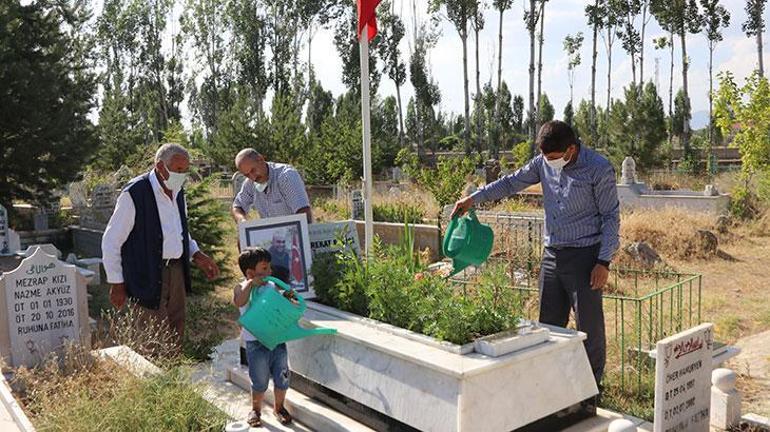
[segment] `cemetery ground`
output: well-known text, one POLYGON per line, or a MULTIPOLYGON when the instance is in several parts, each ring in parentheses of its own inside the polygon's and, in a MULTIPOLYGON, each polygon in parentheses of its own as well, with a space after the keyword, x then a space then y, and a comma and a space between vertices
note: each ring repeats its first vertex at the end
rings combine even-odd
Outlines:
MULTIPOLYGON (((107 415, 118 415, 118 407, 132 404, 140 407, 139 414, 149 422, 157 413, 156 409, 180 410, 175 417, 180 418, 191 412, 189 419, 201 430, 217 430, 226 419, 197 395, 189 379, 188 365, 206 360, 211 349, 222 341, 238 337, 237 310, 231 305, 232 285, 241 275, 236 265, 237 245, 235 224, 228 218, 224 224, 230 256, 223 265, 230 270, 231 279, 222 280, 211 290, 189 297, 186 334, 182 355, 169 362, 158 360, 165 373, 150 380, 140 380, 105 360, 59 370, 45 368, 20 374, 19 382, 32 391, 24 394, 25 408, 40 430, 69 430, 88 429, 88 425, 68 423, 79 418, 103 418, 107 415), (157 403, 164 393, 190 399, 190 404, 170 407, 157 403), (58 408, 64 400, 76 409, 62 410, 58 408), (63 413, 78 413, 73 418, 63 413), (76 395, 64 399, 59 395, 76 395)), ((742 339, 770 330, 770 304, 767 299, 765 284, 770 262, 770 217, 766 216, 751 222, 732 222, 724 227, 717 227, 716 218, 672 210, 623 213, 621 226, 622 248, 635 241, 645 241, 659 253, 663 261, 656 267, 702 275, 702 321, 714 322, 718 341, 740 345, 742 339), (698 229, 715 233, 719 247, 713 250, 698 237, 698 229)), ((759 368, 744 362, 740 357, 729 364, 739 375, 739 388, 744 394, 742 411, 770 417, 770 385, 767 367, 759 368)), ((649 419, 652 415, 652 382, 644 383, 645 394, 641 397, 618 391, 617 377, 609 372, 602 406, 649 419)), ((394 222, 410 211, 428 223, 436 223, 429 215, 439 209, 426 193, 382 199, 381 208, 389 208, 394 222), (412 204, 413 210, 403 209, 412 204)), ((107 284, 90 288, 90 315, 98 319, 104 329, 114 319, 102 312, 110 310, 107 284)), ((315 201, 314 212, 319 219, 344 219, 348 210, 343 200, 315 201)), ((520 200, 513 200, 496 206, 495 210, 518 211, 537 210, 537 205, 520 200)), ((127 335, 122 341, 141 352, 143 344, 154 345, 149 341, 127 335)), ((620 251, 618 265, 635 265, 627 253, 620 251)), ((770 363, 770 354, 754 356, 756 362, 770 363)), ((611 350, 608 362, 608 371, 617 359, 611 350)), ((763 339, 752 343, 770 345, 770 335, 763 339)), ((663 178, 662 183, 682 182, 676 178, 663 178)), ((614 317, 609 313, 606 319, 609 324, 614 317)), ((162 425, 166 430, 178 425, 162 425)), ((82 358, 73 352, 72 359, 82 358)))

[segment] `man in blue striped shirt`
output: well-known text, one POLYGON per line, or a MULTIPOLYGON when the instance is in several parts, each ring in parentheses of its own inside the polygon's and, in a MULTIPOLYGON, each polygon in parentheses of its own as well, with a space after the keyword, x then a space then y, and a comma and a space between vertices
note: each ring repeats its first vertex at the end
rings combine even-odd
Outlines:
POLYGON ((565 327, 568 323, 570 308, 574 310, 578 329, 587 333, 586 349, 597 383, 601 381, 604 369, 606 353, 605 331, 601 291, 608 279, 610 263, 619 246, 619 206, 614 168, 603 156, 588 148, 582 147, 571 127, 562 121, 552 121, 544 124, 538 133, 537 144, 541 152, 518 171, 489 184, 456 203, 453 213, 463 214, 474 205, 511 196, 534 184, 541 183, 545 210, 544 250, 540 275, 540 322, 565 327))

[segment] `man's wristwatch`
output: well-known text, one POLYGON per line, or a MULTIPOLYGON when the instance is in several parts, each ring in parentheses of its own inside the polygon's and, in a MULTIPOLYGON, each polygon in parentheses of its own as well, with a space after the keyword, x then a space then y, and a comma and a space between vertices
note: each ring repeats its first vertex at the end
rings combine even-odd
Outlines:
POLYGON ((605 267, 609 270, 610 268, 610 261, 608 261, 597 259, 597 264, 601 265, 605 267))

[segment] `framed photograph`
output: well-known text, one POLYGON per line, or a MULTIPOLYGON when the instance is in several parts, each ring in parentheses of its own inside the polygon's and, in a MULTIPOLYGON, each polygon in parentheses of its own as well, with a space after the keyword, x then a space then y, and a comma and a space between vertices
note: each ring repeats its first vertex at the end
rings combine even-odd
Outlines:
POLYGON ((294 215, 253 220, 239 224, 239 240, 241 251, 250 248, 262 247, 270 252, 273 276, 286 282, 305 298, 311 298, 315 296, 311 286, 310 270, 312 262, 307 220, 305 214, 294 215))

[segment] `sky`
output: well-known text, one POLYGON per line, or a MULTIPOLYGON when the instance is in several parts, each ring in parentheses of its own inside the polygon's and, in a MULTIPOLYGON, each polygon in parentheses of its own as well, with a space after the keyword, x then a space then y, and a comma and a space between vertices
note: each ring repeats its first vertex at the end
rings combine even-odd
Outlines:
MULTIPOLYGON (((574 92, 575 105, 582 99, 590 99, 592 31, 583 11, 589 0, 551 0, 546 4, 542 87, 554 106, 558 119, 569 99, 569 90, 567 70, 568 59, 562 45, 565 35, 583 32, 585 38, 581 51, 582 64, 576 68, 574 92)), ((462 57, 462 43, 453 26, 445 20, 440 23, 441 37, 429 56, 432 73, 442 93, 441 109, 457 113, 464 112, 462 57)), ((740 28, 745 19, 744 0, 722 0, 723 4, 731 14, 730 26, 723 31, 724 40, 717 45, 714 55, 714 80, 719 71, 729 70, 734 74, 739 85, 757 66, 756 38, 747 38, 740 28)), ((503 59, 502 74, 512 93, 524 96, 526 106, 528 95, 529 37, 523 21, 524 0, 515 0, 512 9, 506 11, 503 20, 503 59)), ((702 127, 708 123, 708 46, 704 33, 687 36, 687 51, 690 58, 688 86, 693 109, 693 127, 702 127)), ((333 31, 322 28, 313 40, 312 62, 322 85, 336 95, 346 91, 341 79, 341 63, 333 43, 333 31)), ((654 50, 653 39, 666 34, 652 18, 647 26, 645 40, 644 79, 655 81, 656 58, 658 62, 659 92, 667 109, 670 57, 669 50, 654 50)), ((490 80, 496 85, 499 14, 495 9, 485 12, 485 26, 479 36, 479 60, 482 84, 490 80)), ((617 41, 612 52, 612 98, 622 97, 622 89, 632 81, 630 59, 617 41)), ((597 40, 597 103, 602 106, 606 105, 607 73, 607 57, 602 39, 597 40)), ((394 0, 395 11, 401 16, 407 27, 407 35, 402 42, 401 51, 405 59, 409 53, 408 40, 412 39, 412 0, 394 0)), ((475 44, 472 35, 468 40, 468 70, 470 93, 475 92, 475 44)), ((681 48, 677 39, 674 63, 674 95, 681 86, 681 48)), ((383 76, 379 89, 380 96, 395 95, 394 83, 383 76)), ((429 20, 426 11, 428 0, 417 0, 418 19, 429 20)), ((766 30, 764 41, 764 62, 766 70, 770 68, 770 50, 766 30)), ((402 93, 403 106, 414 93, 408 80, 402 93)), ((770 5, 765 12, 765 22, 770 24, 770 5)), ((306 50, 299 58, 307 58, 306 50)))

